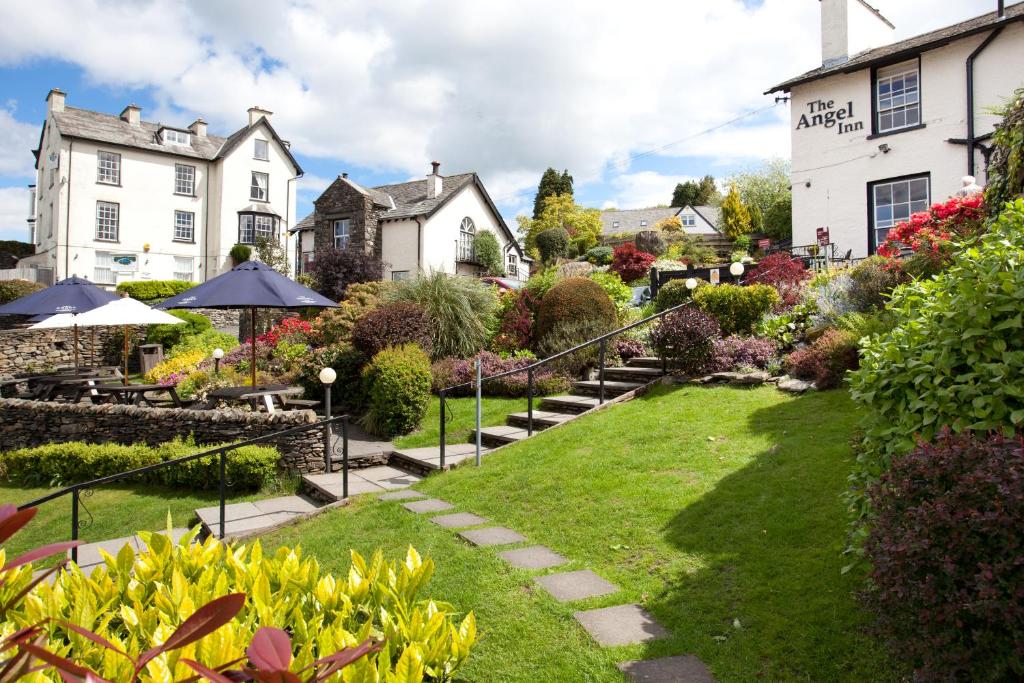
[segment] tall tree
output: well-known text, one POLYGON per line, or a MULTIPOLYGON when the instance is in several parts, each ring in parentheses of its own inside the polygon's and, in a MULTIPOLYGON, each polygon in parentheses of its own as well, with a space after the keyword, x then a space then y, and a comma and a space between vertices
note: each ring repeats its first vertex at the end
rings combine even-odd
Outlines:
POLYGON ((734 175, 730 177, 730 185, 736 187, 742 202, 753 210, 755 207, 763 218, 763 225, 754 227, 777 239, 785 239, 791 236, 791 185, 788 162, 781 159, 771 159, 759 166, 734 175))
POLYGON ((713 176, 705 175, 700 181, 688 181, 677 184, 673 192, 671 207, 698 206, 712 204, 717 204, 721 199, 713 176))
POLYGON ((544 208, 544 200, 548 197, 558 195, 566 195, 573 196, 573 179, 566 168, 560 175, 555 169, 549 167, 543 174, 539 183, 534 203, 533 220, 539 219, 544 208))
POLYGON ((734 240, 751 232, 751 218, 750 211, 742 201, 736 186, 732 185, 722 202, 721 209, 721 222, 725 235, 734 240))

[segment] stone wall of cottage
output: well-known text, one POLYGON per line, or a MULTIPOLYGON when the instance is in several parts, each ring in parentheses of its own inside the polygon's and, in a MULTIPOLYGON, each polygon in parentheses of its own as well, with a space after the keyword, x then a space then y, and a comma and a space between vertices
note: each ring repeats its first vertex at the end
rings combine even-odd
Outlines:
MULTIPOLYGON (((42 402, 16 399, 0 399, 0 442, 5 450, 72 441, 95 443, 142 443, 156 445, 181 437, 192 435, 197 444, 205 445, 239 441, 316 422, 317 418, 312 411, 292 411, 270 414, 239 410, 186 410, 113 404, 42 402)), ((280 466, 285 470, 302 473, 322 471, 324 467, 323 431, 313 428, 299 433, 269 440, 268 444, 277 448, 281 455, 280 466)))
POLYGON ((346 218, 351 221, 349 247, 373 254, 378 259, 382 258, 383 241, 381 238, 380 211, 375 209, 371 199, 352 187, 346 182, 340 179, 332 184, 314 203, 315 209, 314 245, 315 251, 334 246, 333 220, 346 218))

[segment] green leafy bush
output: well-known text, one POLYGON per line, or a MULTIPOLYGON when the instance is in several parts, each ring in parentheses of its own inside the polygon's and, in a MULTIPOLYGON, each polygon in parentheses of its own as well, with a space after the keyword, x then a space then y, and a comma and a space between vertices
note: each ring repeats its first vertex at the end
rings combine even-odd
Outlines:
POLYGON ((897 262, 878 256, 871 256, 849 270, 850 284, 846 295, 857 311, 866 312, 883 307, 895 288, 908 280, 897 262))
POLYGON ((539 302, 543 297, 560 279, 557 269, 553 268, 548 268, 533 274, 526 283, 525 288, 534 299, 539 302))
POLYGON ((174 345, 166 357, 171 358, 195 351, 201 351, 209 356, 215 348, 220 348, 226 352, 230 351, 239 345, 237 338, 231 334, 212 329, 208 329, 196 334, 185 338, 174 345))
POLYGON ((633 294, 631 288, 622 281, 618 274, 613 272, 593 271, 587 277, 601 286, 611 300, 615 307, 617 312, 622 312, 630 306, 633 294))
POLYGON ((556 327, 560 327, 563 334, 570 326, 578 327, 578 333, 599 335, 610 331, 615 328, 617 318, 614 305, 602 286, 595 281, 585 278, 567 278, 556 283, 544 296, 540 304, 535 325, 535 335, 539 344, 550 343, 546 339, 556 327))
POLYGON ((565 256, 567 252, 570 240, 570 234, 563 228, 555 228, 543 231, 536 235, 536 244, 540 254, 542 263, 551 263, 560 257, 565 256))
POLYGON ((992 139, 993 152, 987 168, 987 182, 985 190, 985 205, 990 216, 997 215, 1003 208, 1006 202, 1012 201, 1024 195, 1024 88, 1018 88, 1001 112, 1001 119, 994 132, 992 139))
POLYGON ((852 375, 852 395, 866 410, 863 441, 855 478, 860 485, 854 503, 858 515, 866 515, 862 488, 887 469, 892 457, 913 449, 916 437, 928 442, 945 426, 955 431, 1013 431, 1024 423, 1024 314, 1024 200, 1018 200, 1002 214, 979 243, 958 253, 950 267, 931 280, 916 281, 897 289, 887 307, 895 316, 895 327, 887 334, 872 337, 863 344, 860 370, 852 375))
POLYGON ((42 284, 21 279, 14 279, 0 281, 0 304, 6 304, 17 299, 45 288, 42 284))
POLYGON ((338 307, 324 309, 312 322, 312 329, 309 336, 310 342, 316 346, 326 346, 351 340, 352 330, 358 320, 382 304, 384 295, 392 286, 392 282, 377 281, 373 282, 350 284, 345 291, 345 298, 340 302, 338 307))
POLYGON ((236 264, 240 264, 251 260, 252 254, 252 250, 249 245, 241 244, 235 244, 230 250, 229 255, 236 264))
POLYGON ((433 272, 417 278, 397 283, 385 296, 387 301, 417 304, 424 309, 431 322, 433 345, 432 353, 434 358, 449 356, 468 357, 485 348, 493 325, 494 312, 497 306, 497 294, 494 288, 471 278, 449 276, 442 272, 433 272))
POLYGON ((352 345, 370 359, 387 347, 408 343, 415 343, 428 353, 432 347, 432 335, 431 322, 423 308, 415 304, 405 303, 395 303, 382 306, 370 312, 357 322, 352 332, 352 345))
POLYGON ((724 336, 749 333, 757 322, 780 302, 780 297, 776 289, 768 285, 757 284, 748 286, 723 284, 715 286, 694 289, 693 299, 700 309, 716 318, 724 336))
POLYGON ((364 426, 373 433, 388 437, 406 434, 416 429, 425 415, 429 403, 432 378, 430 360, 424 351, 414 344, 405 344, 380 351, 362 371, 368 394, 368 410, 363 419, 364 426))
POLYGON ((805 339, 812 326, 812 319, 817 313, 817 303, 813 300, 807 300, 787 310, 778 313, 765 315, 755 326, 755 336, 770 339, 776 343, 780 350, 788 350, 805 339))
MULTIPOLYGON (((675 279, 669 281, 659 289, 654 301, 655 312, 661 312, 692 300, 694 294, 686 286, 686 279, 675 279)), ((697 279, 697 286, 693 291, 695 291, 700 288, 710 286, 707 282, 701 279, 697 279)))
MULTIPOLYGON (((142 444, 123 445, 114 443, 96 444, 77 442, 56 443, 4 452, 0 452, 0 476, 9 481, 28 486, 51 486, 72 484, 182 457, 218 447, 214 445, 197 446, 193 440, 176 440, 153 447, 142 444)), ((244 446, 230 453, 227 462, 228 478, 240 489, 258 490, 271 484, 276 480, 279 455, 275 448, 258 446, 244 446)), ((211 456, 175 466, 162 468, 140 477, 141 481, 195 489, 213 489, 219 482, 219 458, 211 456)))
POLYGON ((590 249, 584 254, 585 259, 589 262, 599 266, 610 265, 613 257, 613 251, 612 247, 606 246, 598 246, 590 249))
POLYGON ((146 334, 147 343, 162 344, 165 350, 169 350, 189 337, 200 334, 213 328, 211 322, 207 317, 197 313, 183 310, 173 310, 168 312, 173 316, 185 321, 184 324, 167 324, 151 325, 147 327, 146 334))
POLYGON ((296 381, 304 390, 304 397, 322 401, 325 397, 324 386, 319 378, 320 371, 325 367, 331 367, 336 371, 337 377, 332 387, 332 403, 339 403, 353 410, 361 410, 366 405, 366 393, 362 377, 362 370, 368 358, 349 344, 343 342, 315 350, 303 358, 299 365, 296 381))
POLYGON ((119 293, 141 301, 163 300, 177 295, 195 286, 195 282, 176 280, 148 280, 146 281, 129 281, 118 284, 116 290, 119 293))
POLYGON ((474 252, 477 263, 485 269, 487 275, 494 276, 505 276, 504 258, 501 247, 495 235, 491 231, 483 230, 474 235, 474 252))

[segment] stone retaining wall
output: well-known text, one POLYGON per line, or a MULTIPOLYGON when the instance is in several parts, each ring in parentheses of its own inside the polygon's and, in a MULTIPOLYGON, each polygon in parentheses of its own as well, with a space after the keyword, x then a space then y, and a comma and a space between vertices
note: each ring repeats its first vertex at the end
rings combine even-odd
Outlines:
MULTIPOLYGON (((186 437, 191 434, 198 444, 213 444, 237 441, 316 422, 316 415, 310 410, 281 412, 270 414, 233 409, 225 410, 187 410, 107 404, 43 402, 14 399, 0 399, 0 443, 5 450, 71 441, 98 443, 112 442, 125 444, 140 443, 155 445, 169 441, 177 436, 186 437)), ((281 455, 280 466, 286 470, 303 473, 321 471, 324 465, 323 432, 319 429, 311 429, 300 433, 270 440, 268 444, 276 447, 281 455)))
MULTIPOLYGON (((71 365, 74 361, 73 329, 40 330, 18 329, 0 330, 0 378, 6 378, 20 372, 42 372, 61 365, 71 365)), ((79 360, 81 364, 92 364, 92 350, 93 328, 86 329, 82 328, 79 331, 79 360)), ((104 346, 111 331, 118 328, 95 328, 95 337, 97 362, 106 364, 104 357, 104 346)), ((120 355, 112 364, 120 364, 120 355)))

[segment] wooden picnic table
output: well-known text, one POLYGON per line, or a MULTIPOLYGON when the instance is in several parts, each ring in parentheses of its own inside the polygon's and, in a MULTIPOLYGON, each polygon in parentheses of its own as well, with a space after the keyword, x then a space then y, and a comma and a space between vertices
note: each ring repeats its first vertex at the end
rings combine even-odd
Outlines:
POLYGON ((288 407, 287 396, 302 395, 303 391, 301 387, 274 384, 264 385, 233 387, 223 387, 212 390, 207 393, 207 402, 201 408, 206 409, 211 409, 216 407, 219 402, 233 403, 247 403, 255 410, 265 408, 269 414, 279 409, 284 410, 288 407))
POLYGON ((148 394, 157 393, 165 393, 170 396, 170 400, 174 407, 181 408, 183 404, 176 392, 175 385, 147 384, 101 384, 92 386, 80 386, 76 394, 75 401, 78 402, 87 392, 106 398, 111 398, 119 403, 140 406, 144 403, 152 407, 156 407, 158 403, 149 398, 148 394))
POLYGON ((93 389, 97 383, 120 379, 120 377, 110 375, 106 376, 96 375, 83 376, 71 375, 53 375, 36 378, 29 386, 35 400, 52 400, 64 394, 73 392, 75 400, 79 400, 84 392, 93 389))

